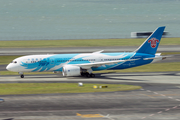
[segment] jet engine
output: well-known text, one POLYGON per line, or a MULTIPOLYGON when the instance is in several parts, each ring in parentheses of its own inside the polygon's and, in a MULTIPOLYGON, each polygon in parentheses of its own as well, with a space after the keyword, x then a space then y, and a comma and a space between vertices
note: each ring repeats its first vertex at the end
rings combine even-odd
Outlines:
POLYGON ((62 71, 63 76, 77 76, 81 75, 81 68, 79 66, 67 65, 63 67, 63 73, 62 71))

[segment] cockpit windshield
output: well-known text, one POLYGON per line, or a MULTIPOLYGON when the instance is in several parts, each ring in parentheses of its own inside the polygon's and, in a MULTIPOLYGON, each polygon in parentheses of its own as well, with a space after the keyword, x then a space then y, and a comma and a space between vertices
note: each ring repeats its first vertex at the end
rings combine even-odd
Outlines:
POLYGON ((17 61, 13 61, 10 63, 17 63, 17 61))

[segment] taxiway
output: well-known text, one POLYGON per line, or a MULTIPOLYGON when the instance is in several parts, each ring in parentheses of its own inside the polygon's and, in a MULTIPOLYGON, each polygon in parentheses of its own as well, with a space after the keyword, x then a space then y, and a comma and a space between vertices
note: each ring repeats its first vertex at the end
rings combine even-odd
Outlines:
POLYGON ((50 94, 28 95, 8 95, 0 96, 6 102, 0 103, 0 119, 27 120, 31 119, 36 120, 52 119, 55 120, 90 120, 88 119, 95 120, 120 120, 124 119, 129 120, 137 120, 144 119, 149 120, 154 119, 165 120, 163 119, 174 120, 180 120, 180 79, 180 72, 163 72, 161 73, 119 73, 101 74, 97 74, 97 78, 88 78, 76 77, 64 78, 60 75, 28 75, 23 79, 19 78, 19 76, 0 76, 0 84, 6 83, 43 82, 47 83, 56 82, 78 82, 89 83, 120 84, 124 84, 139 85, 143 87, 142 89, 133 91, 118 92, 100 93, 89 93, 67 94, 50 94))

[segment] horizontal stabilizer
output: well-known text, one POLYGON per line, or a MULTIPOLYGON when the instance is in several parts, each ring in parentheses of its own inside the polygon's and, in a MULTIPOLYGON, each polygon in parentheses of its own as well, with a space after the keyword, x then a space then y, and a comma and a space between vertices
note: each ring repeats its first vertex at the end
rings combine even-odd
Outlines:
POLYGON ((145 58, 144 59, 144 60, 148 60, 157 59, 162 59, 162 60, 167 58, 168 57, 174 57, 172 56, 155 56, 157 57, 145 58))

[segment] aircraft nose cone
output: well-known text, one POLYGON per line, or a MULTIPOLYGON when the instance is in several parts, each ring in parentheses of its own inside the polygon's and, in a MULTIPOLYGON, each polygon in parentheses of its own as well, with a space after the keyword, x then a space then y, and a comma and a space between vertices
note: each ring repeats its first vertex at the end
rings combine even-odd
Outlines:
POLYGON ((10 65, 9 63, 6 67, 6 69, 10 71, 10 65))
POLYGON ((16 69, 16 66, 12 65, 12 63, 11 63, 7 65, 6 69, 9 71, 14 71, 15 73, 16 69))

